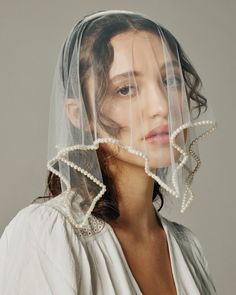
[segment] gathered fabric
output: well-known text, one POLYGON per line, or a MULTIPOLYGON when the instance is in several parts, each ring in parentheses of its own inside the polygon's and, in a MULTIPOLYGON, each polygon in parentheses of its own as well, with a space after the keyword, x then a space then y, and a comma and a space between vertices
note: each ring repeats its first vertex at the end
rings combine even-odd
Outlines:
MULTIPOLYGON (((89 217, 90 222, 83 230, 74 228, 64 213, 64 202, 65 194, 41 204, 32 204, 19 211, 5 229, 0 240, 0 294, 9 295, 56 295, 72 294, 95 295, 114 294, 141 295, 142 293, 130 269, 118 239, 110 225, 102 220, 93 216, 89 217)), ((208 295, 217 294, 209 271, 208 264, 199 241, 190 229, 185 226, 167 219, 157 212, 167 236, 168 246, 171 261, 172 271, 178 295, 208 295)))

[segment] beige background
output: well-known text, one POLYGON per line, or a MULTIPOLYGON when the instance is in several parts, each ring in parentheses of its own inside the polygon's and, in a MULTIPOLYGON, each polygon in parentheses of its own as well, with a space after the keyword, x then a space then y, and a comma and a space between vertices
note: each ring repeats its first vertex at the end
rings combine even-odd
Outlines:
POLYGON ((184 223, 195 232, 203 247, 219 294, 233 294, 236 289, 235 271, 236 267, 235 256, 235 179, 235 120, 236 102, 235 91, 236 83, 235 76, 236 70, 235 55, 236 49, 235 26, 236 1, 206 0, 178 0, 113 1, 74 1, 70 0, 60 1, 47 0, 35 1, 0 0, 0 17, 0 87, 1 91, 0 122, 1 145, 0 164, 1 162, 0 178, 1 184, 0 233, 19 210, 27 205, 38 195, 43 194, 46 178, 47 135, 49 102, 53 72, 60 46, 72 26, 84 15, 103 9, 125 9, 143 12, 157 20, 165 26, 177 37, 201 76, 204 84, 204 93, 209 99, 218 122, 218 131, 209 137, 208 141, 203 143, 200 150, 203 163, 201 172, 194 181, 198 196, 187 211, 183 218, 184 223))

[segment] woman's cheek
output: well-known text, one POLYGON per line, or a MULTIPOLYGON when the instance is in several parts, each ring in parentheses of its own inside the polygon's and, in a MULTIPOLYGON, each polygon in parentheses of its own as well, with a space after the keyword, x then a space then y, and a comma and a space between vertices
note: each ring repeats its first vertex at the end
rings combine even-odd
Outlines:
POLYGON ((106 115, 107 116, 118 124, 123 127, 129 126, 130 124, 129 115, 129 106, 125 105, 115 106, 110 104, 103 108, 106 115))

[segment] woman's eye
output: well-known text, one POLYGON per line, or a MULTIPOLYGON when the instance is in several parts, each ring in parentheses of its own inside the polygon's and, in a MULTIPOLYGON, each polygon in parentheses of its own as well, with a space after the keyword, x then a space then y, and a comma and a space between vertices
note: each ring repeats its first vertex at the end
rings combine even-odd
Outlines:
POLYGON ((177 87, 181 85, 181 78, 177 76, 172 77, 174 76, 170 77, 167 79, 163 79, 163 84, 166 86, 172 87, 175 86, 177 87))
POLYGON ((117 94, 118 93, 122 96, 135 96, 136 94, 136 87, 127 85, 123 87, 122 87, 117 90, 117 94))

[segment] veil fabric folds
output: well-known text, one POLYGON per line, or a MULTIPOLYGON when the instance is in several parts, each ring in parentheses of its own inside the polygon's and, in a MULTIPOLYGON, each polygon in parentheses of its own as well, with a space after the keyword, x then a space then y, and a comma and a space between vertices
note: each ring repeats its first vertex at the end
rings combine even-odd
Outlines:
MULTIPOLYGON (((48 149, 47 169, 59 176, 62 192, 66 194, 65 205, 68 216, 76 227, 84 227, 98 200, 103 197, 106 190, 98 157, 96 152, 104 142, 111 149, 119 147, 121 158, 128 156, 160 185, 162 193, 166 200, 163 210, 175 210, 182 213, 188 208, 194 196, 191 187, 195 175, 201 164, 198 146, 216 127, 216 121, 208 100, 199 93, 198 76, 174 36, 156 21, 141 13, 121 10, 106 10, 89 15, 74 25, 61 48, 55 71, 52 90, 49 118, 48 149)), ((157 195, 153 205, 158 206, 160 200, 157 195)))

